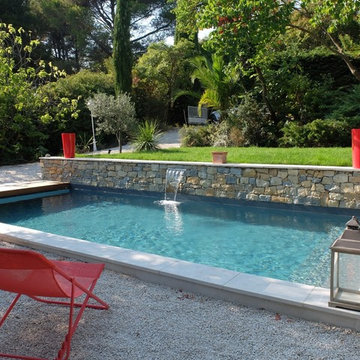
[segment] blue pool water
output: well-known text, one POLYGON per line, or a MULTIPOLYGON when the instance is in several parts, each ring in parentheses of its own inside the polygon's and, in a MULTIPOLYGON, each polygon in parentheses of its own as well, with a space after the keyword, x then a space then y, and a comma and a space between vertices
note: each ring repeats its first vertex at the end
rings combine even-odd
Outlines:
POLYGON ((185 199, 180 205, 159 205, 154 197, 135 194, 126 194, 98 192, 87 190, 75 190, 69 194, 0 205, 0 221, 43 231, 161 255, 203 264, 269 277, 319 286, 328 286, 330 255, 329 247, 333 241, 342 231, 350 216, 306 211, 298 211, 242 205, 228 205, 215 202, 185 199))

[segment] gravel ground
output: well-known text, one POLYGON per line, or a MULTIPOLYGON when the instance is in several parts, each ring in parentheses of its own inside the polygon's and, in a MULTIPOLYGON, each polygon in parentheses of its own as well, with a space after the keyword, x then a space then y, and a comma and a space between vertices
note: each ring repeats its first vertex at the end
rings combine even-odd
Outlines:
MULTIPOLYGON (((72 342, 71 360, 109 360, 113 359, 136 360, 151 360, 254 359, 258 360, 278 359, 342 359, 346 360, 359 359, 360 341, 360 334, 354 331, 296 319, 259 309, 253 309, 231 303, 145 282, 107 270, 105 270, 95 289, 95 293, 111 305, 109 311, 86 310, 72 342)), ((62 339, 63 332, 66 328, 66 308, 41 304, 24 297, 15 308, 0 331, 0 351, 15 351, 19 354, 32 355, 53 358, 62 339)), ((0 292, 0 315, 13 297, 11 294, 0 292)), ((0 246, 14 247, 10 244, 0 243, 0 246)), ((45 253, 49 258, 54 256, 45 253)))
POLYGON ((37 163, 32 163, 17 165, 4 166, 0 166, 0 184, 11 184, 21 182, 34 181, 41 180, 41 173, 40 162, 35 162, 37 163))

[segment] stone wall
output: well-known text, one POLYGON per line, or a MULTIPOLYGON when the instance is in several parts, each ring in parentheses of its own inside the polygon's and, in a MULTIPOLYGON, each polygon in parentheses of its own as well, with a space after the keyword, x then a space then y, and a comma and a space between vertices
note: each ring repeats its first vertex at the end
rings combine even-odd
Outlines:
POLYGON ((186 169, 185 180, 179 192, 191 195, 212 196, 246 200, 345 208, 360 208, 360 170, 347 167, 324 167, 240 164, 222 164, 178 162, 90 159, 81 158, 69 159, 50 157, 40 158, 44 180, 68 181, 76 184, 146 191, 164 192, 166 172, 168 168, 186 169))

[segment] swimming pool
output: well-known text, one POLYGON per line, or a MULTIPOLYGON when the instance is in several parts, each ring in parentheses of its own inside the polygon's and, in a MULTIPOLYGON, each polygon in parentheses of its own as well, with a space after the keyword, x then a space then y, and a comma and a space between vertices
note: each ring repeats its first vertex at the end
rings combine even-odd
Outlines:
POLYGON ((159 197, 142 193, 113 193, 83 189, 76 189, 67 194, 0 205, 0 221, 11 224, 48 232, 165 256, 242 272, 323 287, 328 286, 329 266, 329 247, 334 239, 341 233, 350 215, 339 215, 315 211, 306 211, 250 206, 245 204, 239 205, 183 198, 180 204, 159 205, 159 197))

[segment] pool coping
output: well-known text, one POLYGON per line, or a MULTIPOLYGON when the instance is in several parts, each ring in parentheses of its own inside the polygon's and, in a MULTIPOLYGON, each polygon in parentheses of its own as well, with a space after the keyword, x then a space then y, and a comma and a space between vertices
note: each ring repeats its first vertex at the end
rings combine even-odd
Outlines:
POLYGON ((164 285, 228 301, 232 301, 244 305, 277 312, 308 320, 326 323, 356 330, 360 330, 360 312, 338 308, 328 308, 329 294, 329 289, 258 276, 175 259, 113 246, 95 243, 84 240, 52 234, 17 226, 0 223, 0 240, 40 250, 48 251, 63 256, 68 256, 81 260, 102 262, 106 264, 106 268, 142 279, 142 280, 164 285))
POLYGON ((154 164, 177 165, 213 166, 218 167, 230 167, 228 166, 239 168, 256 168, 279 169, 300 169, 318 170, 343 171, 354 171, 352 172, 360 171, 360 169, 352 167, 346 166, 335 166, 313 165, 304 165, 282 164, 265 164, 243 163, 230 163, 230 162, 222 164, 209 162, 176 161, 154 160, 123 159, 103 158, 81 157, 70 158, 66 158, 58 156, 53 156, 49 157, 40 157, 39 160, 45 160, 49 159, 54 160, 77 161, 91 161, 127 163, 141 163, 154 164))

